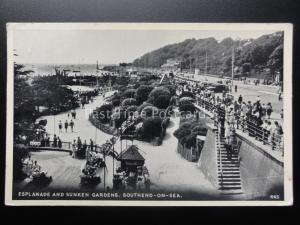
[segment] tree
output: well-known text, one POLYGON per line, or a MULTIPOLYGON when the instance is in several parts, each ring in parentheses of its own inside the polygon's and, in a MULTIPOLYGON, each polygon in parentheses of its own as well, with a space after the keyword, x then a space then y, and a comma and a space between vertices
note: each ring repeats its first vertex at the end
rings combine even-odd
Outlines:
POLYGON ((242 71, 245 75, 245 73, 249 73, 251 70, 251 63, 243 63, 242 66, 242 71))
POLYGON ((268 64, 268 65, 272 71, 273 75, 275 71, 279 71, 282 75, 283 73, 283 44, 281 44, 273 51, 269 57, 268 64))

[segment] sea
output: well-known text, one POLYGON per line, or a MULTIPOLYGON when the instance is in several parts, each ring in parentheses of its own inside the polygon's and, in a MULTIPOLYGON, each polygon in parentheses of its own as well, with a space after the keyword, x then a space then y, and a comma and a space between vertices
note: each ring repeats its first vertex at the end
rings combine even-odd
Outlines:
MULTIPOLYGON (((33 71, 32 75, 39 76, 43 76, 54 75, 55 73, 55 69, 59 69, 60 71, 65 70, 67 71, 68 75, 96 75, 97 73, 97 64, 24 64, 25 68, 24 69, 33 71)), ((98 67, 100 69, 106 66, 113 66, 113 64, 99 64, 98 67)), ((108 71, 101 70, 101 72, 106 72, 108 71)))

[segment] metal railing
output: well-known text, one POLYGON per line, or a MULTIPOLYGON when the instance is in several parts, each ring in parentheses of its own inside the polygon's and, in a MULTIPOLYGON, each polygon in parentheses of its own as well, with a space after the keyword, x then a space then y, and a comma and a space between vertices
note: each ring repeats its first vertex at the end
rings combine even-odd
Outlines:
MULTIPOLYGON (((271 134, 267 129, 266 129, 261 126, 259 126, 254 122, 256 121, 252 119, 248 116, 241 117, 240 115, 233 115, 235 119, 231 119, 230 123, 237 129, 243 131, 241 132, 248 133, 249 137, 253 137, 258 141, 265 145, 271 146, 272 150, 276 150, 282 152, 282 157, 284 154, 283 146, 284 142, 283 139, 283 135, 276 134, 272 132, 271 134)), ((203 98, 197 97, 197 99, 196 103, 198 106, 211 113, 217 115, 214 119, 215 119, 215 123, 217 124, 218 117, 224 117, 224 120, 226 114, 224 109, 221 108, 208 100, 207 98, 203 98)))

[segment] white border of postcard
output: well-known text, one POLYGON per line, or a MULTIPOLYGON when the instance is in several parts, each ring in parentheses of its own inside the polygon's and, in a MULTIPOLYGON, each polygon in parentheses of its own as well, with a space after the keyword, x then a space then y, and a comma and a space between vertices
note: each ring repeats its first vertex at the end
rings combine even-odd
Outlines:
POLYGON ((36 206, 52 206, 56 205, 65 206, 284 206, 293 204, 293 182, 292 165, 293 167, 292 152, 293 148, 292 143, 292 71, 292 52, 293 30, 293 24, 281 23, 276 24, 272 23, 179 23, 7 23, 7 108, 6 141, 6 167, 5 190, 5 204, 9 205, 36 206), (225 30, 280 30, 284 31, 284 103, 284 113, 285 117, 284 136, 285 151, 284 160, 284 201, 254 201, 250 200, 246 201, 202 201, 198 200, 192 201, 176 201, 124 200, 12 200, 13 182, 13 177, 12 173, 13 163, 13 107, 14 109, 13 92, 13 37, 15 29, 22 30, 32 29, 39 30, 133 30, 225 30))

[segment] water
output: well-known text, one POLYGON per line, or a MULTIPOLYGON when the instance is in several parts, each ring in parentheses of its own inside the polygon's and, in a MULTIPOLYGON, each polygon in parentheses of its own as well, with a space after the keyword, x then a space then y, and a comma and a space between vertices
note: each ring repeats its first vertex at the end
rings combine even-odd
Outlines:
MULTIPOLYGON (((57 68, 60 70, 70 70, 68 73, 71 75, 75 74, 80 75, 78 74, 85 75, 95 75, 97 72, 97 65, 95 64, 47 64, 26 64, 24 65, 26 69, 34 71, 34 74, 43 76, 46 75, 51 75, 55 74, 55 68, 57 68), (80 71, 80 73, 78 72, 72 72, 75 71, 80 71)), ((103 64, 99 64, 100 69, 107 65, 103 64)), ((108 71, 104 71, 102 72, 106 72, 108 71)))

